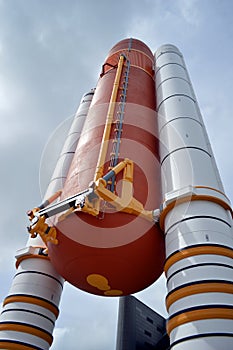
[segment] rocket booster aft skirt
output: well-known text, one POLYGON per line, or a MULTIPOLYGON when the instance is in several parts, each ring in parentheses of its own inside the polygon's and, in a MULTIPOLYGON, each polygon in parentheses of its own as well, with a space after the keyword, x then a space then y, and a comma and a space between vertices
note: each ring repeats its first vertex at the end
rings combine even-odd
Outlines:
MULTIPOLYGON (((149 48, 140 41, 133 39, 127 39, 120 42, 112 48, 104 64, 96 89, 67 177, 62 193, 62 200, 86 189, 94 179, 101 148, 101 144, 108 114, 109 106, 120 55, 124 55, 124 62, 114 105, 113 119, 110 128, 109 140, 106 140, 106 154, 102 170, 103 176, 114 166, 124 159, 129 158, 134 162, 133 183, 133 197, 143 204, 145 209, 152 210, 159 207, 161 200, 161 189, 157 131, 153 63, 153 56, 149 48)), ((156 225, 139 216, 117 211, 108 203, 101 201, 100 206, 100 214, 96 217, 83 212, 73 213, 65 217, 57 215, 53 220, 53 225, 57 228, 59 245, 48 244, 51 261, 57 270, 67 281, 81 289, 94 294, 110 296, 125 295, 139 291, 150 285, 159 277, 162 272, 164 260, 164 242, 163 235, 156 225)), ((108 186, 118 196, 122 190, 122 175, 120 172, 108 186)))

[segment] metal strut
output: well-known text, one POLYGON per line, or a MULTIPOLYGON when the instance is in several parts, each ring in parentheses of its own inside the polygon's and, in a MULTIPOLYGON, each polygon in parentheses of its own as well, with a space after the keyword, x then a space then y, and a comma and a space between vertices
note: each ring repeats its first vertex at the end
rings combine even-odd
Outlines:
MULTIPOLYGON (((63 220, 73 212, 84 212, 97 217, 99 214, 99 202, 103 200, 106 202, 111 204, 115 210, 139 216, 151 222, 157 222, 159 217, 160 212, 159 209, 149 211, 144 208, 143 204, 133 197, 133 161, 127 158, 120 162, 102 177, 90 184, 88 189, 54 204, 51 204, 46 207, 42 206, 37 207, 27 212, 31 223, 28 230, 32 238, 36 237, 38 233, 46 245, 46 247, 48 242, 55 244, 58 244, 56 227, 50 226, 45 222, 47 218, 62 213, 58 219, 59 221, 63 220), (110 191, 107 187, 108 181, 113 177, 114 177, 121 172, 123 172, 122 181, 122 188, 121 195, 119 196, 110 191)), ((58 196, 53 196, 53 200, 58 196)), ((47 204, 51 201, 46 201, 47 204)))
MULTIPOLYGON (((94 181, 90 184, 88 189, 54 204, 50 204, 49 206, 39 209, 39 207, 27 212, 31 223, 28 229, 29 232, 33 238, 37 233, 45 235, 49 233, 48 226, 45 222, 45 219, 51 217, 60 213, 65 212, 63 219, 64 218, 75 210, 85 212, 94 216, 98 216, 99 212, 95 207, 95 200, 105 200, 111 203, 119 211, 140 215, 150 221, 154 220, 153 215, 153 211, 149 211, 145 210, 142 204, 133 197, 133 162, 127 158, 120 162, 111 170, 101 178, 96 181, 94 181), (107 189, 107 184, 110 178, 120 173, 123 172, 122 183, 122 191, 121 196, 118 196, 107 189)), ((48 236, 50 241, 57 245, 53 231, 48 236)))
POLYGON ((100 148, 99 155, 97 163, 94 177, 94 181, 96 181, 103 176, 104 166, 106 159, 106 155, 107 153, 110 136, 113 120, 114 115, 117 96, 119 88, 119 85, 123 68, 125 59, 125 55, 120 55, 115 78, 112 91, 108 109, 105 125, 100 148))
MULTIPOLYGON (((117 165, 119 158, 119 151, 120 147, 121 137, 123 126, 124 115, 125 111, 125 107, 127 95, 128 83, 129 77, 130 63, 129 59, 126 59, 126 69, 124 73, 124 78, 122 84, 122 92, 120 96, 120 101, 118 110, 116 114, 115 125, 114 133, 113 146, 112 151, 110 155, 110 161, 109 168, 110 170, 117 165)), ((113 176, 111 180, 111 182, 108 186, 108 189, 112 192, 114 192, 115 184, 115 176, 113 176)))

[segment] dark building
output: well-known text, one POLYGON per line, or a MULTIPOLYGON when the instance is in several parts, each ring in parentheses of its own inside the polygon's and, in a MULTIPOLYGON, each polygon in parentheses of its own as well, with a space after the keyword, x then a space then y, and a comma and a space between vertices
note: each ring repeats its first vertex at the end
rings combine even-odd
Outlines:
POLYGON ((128 296, 124 297, 121 297, 119 303, 118 319, 117 340, 116 350, 169 350, 169 338, 166 332, 166 320, 160 315, 139 300, 132 296, 128 296))

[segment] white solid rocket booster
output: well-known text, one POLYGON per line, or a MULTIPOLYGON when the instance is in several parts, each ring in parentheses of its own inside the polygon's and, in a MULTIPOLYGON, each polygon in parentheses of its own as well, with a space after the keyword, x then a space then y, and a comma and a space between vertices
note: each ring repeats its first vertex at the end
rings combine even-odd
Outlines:
MULTIPOLYGON (((42 350, 48 350, 52 344, 53 338, 52 334, 59 312, 58 308, 63 287, 64 279, 56 272, 49 259, 48 255, 45 251, 46 246, 39 235, 35 238, 29 238, 25 248, 18 250, 16 256, 17 261, 16 264, 17 270, 11 287, 8 295, 3 302, 3 310, 0 316, 0 349, 6 349, 27 350, 31 349, 42 350)), ((91 91, 83 96, 77 112, 75 116, 60 155, 45 196, 45 200, 61 189, 65 181, 73 155, 75 151, 94 92, 92 89, 91 91)))
POLYGON ((166 300, 166 304, 169 315, 167 329, 170 339, 172 350, 228 350, 233 349, 233 242, 232 225, 232 215, 230 203, 224 192, 204 125, 182 55, 174 45, 164 45, 157 50, 155 55, 156 73, 157 108, 159 123, 161 149, 160 151, 164 201, 160 221, 165 233, 166 247, 166 258, 165 269, 168 292, 166 300))

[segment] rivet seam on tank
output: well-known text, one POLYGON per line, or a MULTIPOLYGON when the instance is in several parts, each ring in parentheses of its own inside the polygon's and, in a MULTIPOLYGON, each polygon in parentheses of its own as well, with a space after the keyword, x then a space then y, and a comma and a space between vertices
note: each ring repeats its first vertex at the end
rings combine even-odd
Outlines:
POLYGON ((111 289, 111 287, 107 278, 99 274, 89 274, 86 279, 89 285, 93 286, 102 291, 103 291, 103 294, 107 296, 118 296, 123 294, 123 290, 111 289))

